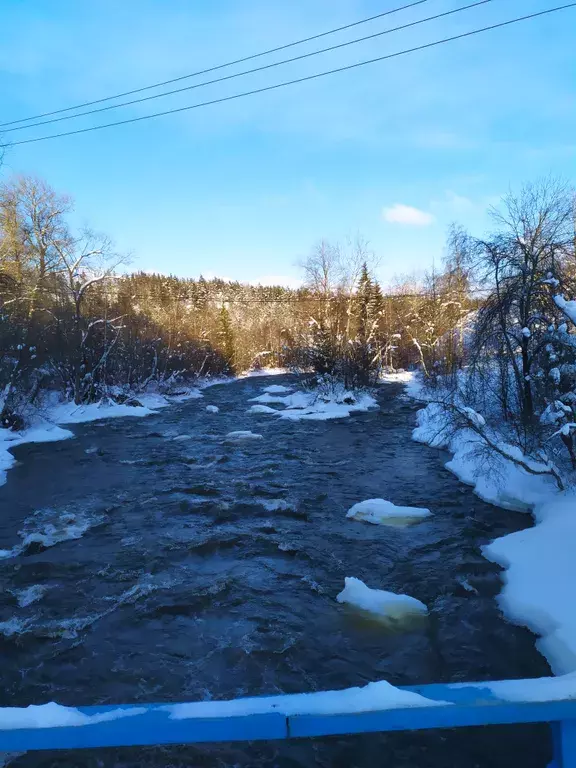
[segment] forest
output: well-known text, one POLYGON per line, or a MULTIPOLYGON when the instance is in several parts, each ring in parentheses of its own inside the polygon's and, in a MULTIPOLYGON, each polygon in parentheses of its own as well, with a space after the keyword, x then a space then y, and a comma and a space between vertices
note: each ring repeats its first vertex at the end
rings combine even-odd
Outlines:
POLYGON ((318 240, 302 263, 301 289, 131 272, 128 259, 116 250, 110 237, 89 229, 75 230, 69 223, 73 202, 41 180, 20 175, 0 184, 0 424, 17 430, 25 426, 47 391, 55 391, 78 404, 107 399, 128 403, 149 387, 173 392, 201 377, 232 374, 254 368, 276 366, 341 381, 350 389, 375 386, 383 372, 417 368, 456 420, 482 433, 480 422, 468 412, 492 414, 523 451, 540 458, 552 435, 576 468, 573 437, 576 427, 576 305, 569 300, 576 295, 575 214, 573 189, 557 179, 543 179, 507 196, 492 212, 493 231, 479 239, 455 224, 449 230, 442 265, 419 275, 398 276, 391 285, 381 286, 375 276, 379 260, 361 234, 341 243, 318 240))

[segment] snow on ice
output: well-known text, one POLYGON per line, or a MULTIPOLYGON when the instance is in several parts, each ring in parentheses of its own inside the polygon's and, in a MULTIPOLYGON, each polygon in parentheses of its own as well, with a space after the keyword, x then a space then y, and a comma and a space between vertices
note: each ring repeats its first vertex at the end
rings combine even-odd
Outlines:
POLYGON ((402 523, 408 524, 417 522, 432 515, 429 509, 423 508, 400 506, 396 506, 392 502, 378 498, 365 500, 354 505, 348 510, 346 517, 375 524, 384 525, 392 525, 402 523))
POLYGON ((362 610, 390 619, 397 620, 415 615, 426 615, 428 611, 427 606, 419 600, 404 594, 398 594, 382 590, 370 588, 360 580, 354 577, 346 577, 344 590, 337 595, 337 601, 341 603, 347 603, 362 610))
POLYGON ((215 414, 219 412, 219 410, 218 406, 212 405, 208 405, 205 410, 209 413, 215 414))
POLYGON ((284 406, 283 410, 270 409, 266 411, 260 410, 250 412, 270 413, 284 419, 295 421, 306 420, 327 420, 347 417, 353 412, 362 412, 378 407, 374 398, 366 392, 358 394, 343 390, 331 396, 320 396, 315 392, 306 392, 300 391, 284 396, 267 392, 251 399, 251 401, 262 405, 278 404, 284 406))

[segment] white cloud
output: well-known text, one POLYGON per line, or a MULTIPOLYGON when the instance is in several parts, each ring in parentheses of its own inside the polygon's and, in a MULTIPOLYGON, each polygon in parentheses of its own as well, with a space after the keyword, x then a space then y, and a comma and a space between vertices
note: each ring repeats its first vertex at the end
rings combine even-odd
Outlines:
POLYGON ((414 207, 397 203, 392 206, 384 208, 382 212, 382 216, 386 222, 401 224, 411 226, 429 226, 435 221, 435 217, 431 214, 427 212, 414 207))

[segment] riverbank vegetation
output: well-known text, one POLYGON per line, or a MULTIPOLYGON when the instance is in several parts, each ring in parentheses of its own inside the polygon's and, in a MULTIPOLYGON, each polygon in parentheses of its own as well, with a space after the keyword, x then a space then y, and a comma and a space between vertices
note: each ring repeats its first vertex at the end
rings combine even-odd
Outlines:
POLYGON ((576 270, 573 191, 559 181, 545 180, 506 197, 493 213, 493 232, 480 239, 455 226, 449 231, 442 267, 417 276, 400 276, 384 287, 376 279, 377 258, 361 235, 343 243, 319 242, 302 263, 303 283, 299 289, 129 271, 129 258, 116 250, 108 236, 70 225, 71 201, 40 180, 18 176, 0 185, 0 381, 2 426, 19 428, 47 390, 55 390, 78 404, 110 398, 121 402, 149 388, 173 390, 200 377, 232 373, 265 366, 283 366, 355 389, 374 386, 383 371, 418 368, 454 428, 471 428, 493 453, 494 436, 484 424, 491 421, 522 454, 550 463, 562 447, 567 463, 576 470, 576 303, 576 270))
POLYGON ((30 407, 38 403, 46 389, 55 389, 78 404, 107 398, 125 399, 150 387, 172 388, 202 376, 226 374, 269 365, 284 366, 344 382, 350 388, 374 385, 383 367, 391 369, 419 364, 431 375, 443 355, 455 366, 462 362, 462 323, 472 305, 457 251, 452 250, 442 273, 431 272, 420 279, 400 278, 384 291, 374 276, 375 257, 361 236, 342 245, 320 241, 303 264, 303 286, 295 290, 280 286, 259 286, 221 280, 191 279, 128 271, 129 258, 117 251, 108 237, 88 229, 76 230, 69 221, 73 203, 39 179, 18 176, 0 185, 0 381, 2 426, 20 427, 30 407))

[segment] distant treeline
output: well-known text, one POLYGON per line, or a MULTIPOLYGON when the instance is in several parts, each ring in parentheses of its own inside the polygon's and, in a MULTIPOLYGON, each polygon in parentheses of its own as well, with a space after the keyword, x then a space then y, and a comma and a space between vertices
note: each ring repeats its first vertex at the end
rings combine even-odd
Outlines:
POLYGON ((427 274, 421 279, 405 278, 383 291, 374 276, 375 257, 361 237, 342 245, 320 241, 303 264, 303 287, 298 290, 199 278, 195 280, 146 273, 119 274, 127 265, 108 237, 88 229, 77 231, 68 223, 72 202, 39 179, 18 176, 0 185, 0 382, 2 423, 16 425, 46 389, 58 389, 78 403, 109 397, 122 397, 152 385, 172 388, 199 376, 238 372, 253 367, 278 365, 340 377, 350 386, 373 385, 380 370, 420 365, 427 375, 462 365, 467 321, 474 307, 464 250, 465 234, 455 228, 450 235, 446 260, 441 272, 427 274))

